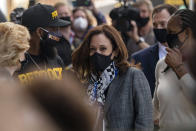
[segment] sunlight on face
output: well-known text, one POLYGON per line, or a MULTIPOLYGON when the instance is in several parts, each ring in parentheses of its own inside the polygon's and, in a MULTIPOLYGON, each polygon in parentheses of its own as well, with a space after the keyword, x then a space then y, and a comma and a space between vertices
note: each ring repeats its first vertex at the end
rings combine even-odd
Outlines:
POLYGON ((86 18, 87 17, 85 13, 81 10, 76 11, 73 15, 74 19, 78 18, 79 17, 86 18))
POLYGON ((94 35, 91 40, 90 45, 90 56, 91 56, 96 52, 103 55, 108 56, 112 53, 113 49, 111 41, 103 34, 97 34, 99 35, 94 35))
POLYGON ((60 6, 57 10, 59 18, 60 17, 62 17, 71 16, 71 12, 67 6, 60 6))
POLYGON ((169 12, 165 9, 161 11, 162 12, 156 13, 153 15, 153 28, 158 29, 165 29, 167 26, 168 21, 170 17, 170 16, 169 12))
POLYGON ((150 16, 150 12, 146 4, 143 4, 139 7, 140 11, 140 16, 143 18, 149 17, 150 16))

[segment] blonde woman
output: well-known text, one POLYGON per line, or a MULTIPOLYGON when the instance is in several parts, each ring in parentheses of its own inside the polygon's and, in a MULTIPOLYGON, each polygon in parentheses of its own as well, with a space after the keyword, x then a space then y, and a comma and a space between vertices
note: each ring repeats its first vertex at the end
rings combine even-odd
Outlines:
POLYGON ((19 69, 21 65, 20 62, 24 60, 24 54, 29 48, 29 43, 30 35, 26 27, 16 24, 10 22, 6 22, 4 23, 0 23, 0 73, 3 74, 8 74, 11 76, 13 75, 15 71, 19 69))

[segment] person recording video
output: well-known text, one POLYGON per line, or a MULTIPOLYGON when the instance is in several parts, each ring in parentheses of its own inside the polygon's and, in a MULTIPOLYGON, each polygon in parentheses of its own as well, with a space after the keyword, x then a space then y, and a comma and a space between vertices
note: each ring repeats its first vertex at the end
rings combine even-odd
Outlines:
POLYGON ((121 33, 128 50, 129 54, 129 56, 135 52, 142 49, 147 48, 151 45, 155 43, 155 38, 152 27, 151 16, 153 7, 151 2, 147 0, 143 0, 137 2, 132 5, 127 5, 125 1, 125 5, 118 8, 113 9, 110 13, 110 17, 112 18, 112 25, 118 29, 121 33))

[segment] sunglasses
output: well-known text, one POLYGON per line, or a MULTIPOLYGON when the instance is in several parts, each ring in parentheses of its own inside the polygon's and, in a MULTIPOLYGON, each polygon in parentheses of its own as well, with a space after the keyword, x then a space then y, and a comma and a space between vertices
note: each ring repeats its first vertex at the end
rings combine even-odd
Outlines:
POLYGON ((59 42, 60 41, 60 37, 56 34, 55 33, 51 33, 47 30, 41 27, 40 28, 43 32, 43 37, 41 38, 45 39, 49 38, 49 39, 59 42))

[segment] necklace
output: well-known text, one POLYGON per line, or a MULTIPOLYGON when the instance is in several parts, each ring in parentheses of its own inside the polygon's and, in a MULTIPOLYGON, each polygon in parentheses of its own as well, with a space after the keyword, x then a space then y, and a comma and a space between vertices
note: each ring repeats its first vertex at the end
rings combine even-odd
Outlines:
MULTIPOLYGON (((29 56, 33 63, 38 69, 39 70, 41 70, 41 68, 31 56, 27 51, 27 55, 29 56)), ((46 71, 46 62, 44 60, 44 66, 46 71)))

